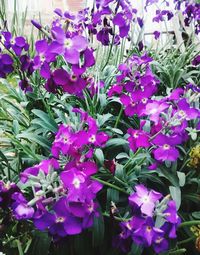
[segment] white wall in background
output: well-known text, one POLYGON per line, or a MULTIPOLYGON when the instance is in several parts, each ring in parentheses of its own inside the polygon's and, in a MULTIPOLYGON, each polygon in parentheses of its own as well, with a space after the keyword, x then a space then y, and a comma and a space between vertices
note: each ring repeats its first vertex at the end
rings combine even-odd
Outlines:
MULTIPOLYGON (((158 23, 151 21, 155 15, 155 13, 159 6, 163 9, 162 2, 158 6, 154 5, 148 7, 147 12, 144 11, 144 8, 146 0, 130 0, 132 3, 134 8, 138 9, 138 17, 144 17, 144 22, 145 26, 144 29, 145 39, 148 44, 156 43, 152 35, 148 35, 156 30, 160 32, 175 31, 177 40, 178 40, 178 44, 182 44, 182 38, 180 30, 179 20, 177 16, 169 22, 162 22, 158 23)), ((27 7, 28 15, 27 20, 30 20, 33 16, 38 17, 38 13, 41 13, 42 19, 45 23, 52 19, 53 11, 56 7, 63 9, 69 9, 68 3, 74 0, 5 0, 7 5, 8 11, 11 15, 7 16, 11 18, 15 8, 15 1, 16 3, 16 9, 20 12, 25 12, 27 7)), ((93 7, 93 0, 82 0, 84 5, 89 7, 93 7)), ((173 0, 168 0, 170 3, 169 7, 163 7, 169 10, 173 10, 173 0)), ((168 39, 168 35, 164 34, 162 36, 163 45, 168 39)))

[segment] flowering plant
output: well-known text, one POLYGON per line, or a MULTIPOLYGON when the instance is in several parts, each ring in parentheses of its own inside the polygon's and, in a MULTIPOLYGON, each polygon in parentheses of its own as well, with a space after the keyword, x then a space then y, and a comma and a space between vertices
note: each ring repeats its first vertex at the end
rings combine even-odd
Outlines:
MULTIPOLYGON (((196 46, 187 41, 188 52, 181 53, 180 48, 158 50, 149 48, 139 34, 137 42, 133 39, 137 34, 134 28, 142 33, 144 20, 128 0, 95 0, 92 9, 87 8, 75 14, 56 9, 56 17, 48 28, 33 20, 32 25, 39 30, 41 37, 31 44, 27 38, 10 32, 5 21, 0 32, 0 72, 2 91, 0 106, 0 158, 1 179, 0 184, 0 247, 3 252, 25 254, 83 254, 83 248, 85 254, 182 254, 191 249, 195 252, 194 239, 199 250, 199 236, 196 225, 200 224, 199 208, 199 168, 200 164, 199 147, 200 116, 199 103, 199 74, 200 62, 196 46)), ((172 19, 176 12, 181 10, 187 27, 193 22, 195 34, 199 34, 199 3, 186 1, 181 2, 174 0, 175 6, 173 11, 157 9, 153 22, 163 22, 172 19)), ((151 5, 157 4, 159 0, 146 0, 146 12, 151 5)), ((161 37, 161 33, 156 30, 153 35, 157 41, 161 37)), ((164 1, 167 7, 169 1, 164 1)))

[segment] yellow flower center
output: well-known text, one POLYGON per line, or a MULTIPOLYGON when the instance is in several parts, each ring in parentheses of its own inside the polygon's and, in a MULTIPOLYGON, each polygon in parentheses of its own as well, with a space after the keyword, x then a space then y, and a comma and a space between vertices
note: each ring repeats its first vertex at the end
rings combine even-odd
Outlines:
POLYGON ((163 147, 164 150, 169 150, 170 149, 170 145, 166 144, 164 144, 163 147))
POLYGON ((178 114, 180 114, 178 115, 184 118, 186 117, 186 113, 182 110, 180 110, 178 114))
POLYGON ((93 135, 89 138, 89 142, 93 143, 97 140, 96 139, 95 135, 93 135))
POLYGON ((70 48, 72 45, 72 40, 70 39, 65 39, 64 44, 66 47, 66 48, 70 48))
POLYGON ((65 218, 63 217, 57 217, 56 219, 56 223, 63 223, 65 220, 65 218))
POLYGON ((80 186, 80 180, 78 178, 74 178, 73 183, 74 187, 78 189, 80 186))
POLYGON ((147 232, 151 232, 152 231, 152 227, 151 226, 147 226, 146 229, 147 232))

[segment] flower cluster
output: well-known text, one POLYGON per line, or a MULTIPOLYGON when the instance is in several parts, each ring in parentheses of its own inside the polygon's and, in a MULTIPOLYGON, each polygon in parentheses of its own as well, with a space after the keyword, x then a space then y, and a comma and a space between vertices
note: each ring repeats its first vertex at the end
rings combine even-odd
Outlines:
MULTIPOLYGON (((33 58, 28 54, 29 45, 24 37, 12 37, 11 32, 1 32, 0 42, 2 46, 2 51, 8 51, 10 55, 1 53, 0 58, 0 76, 5 78, 7 74, 13 72, 13 62, 15 60, 20 79, 19 86, 26 92, 30 92, 34 89, 30 85, 29 77, 34 73, 32 72, 39 70, 41 77, 46 80, 45 87, 49 92, 56 93, 59 91, 71 94, 81 95, 82 90, 87 86, 86 78, 82 77, 82 76, 86 69, 94 65, 95 61, 93 54, 93 49, 89 47, 88 39, 82 35, 82 30, 74 23, 73 18, 65 13, 65 17, 63 13, 62 18, 58 19, 52 23, 51 34, 45 33, 49 38, 36 41, 35 46, 36 53, 33 58), (64 65, 67 66, 67 70, 59 68, 55 69, 56 64, 62 60, 64 65), (68 25, 62 23, 64 17, 69 20, 68 25)), ((61 15, 57 9, 56 13, 61 15)), ((41 27, 37 26, 39 29, 43 29, 41 27)), ((34 21, 33 25, 37 25, 34 21)))
MULTIPOLYGON (((165 184, 159 174, 179 189, 187 184, 190 177, 185 178, 185 168, 189 166, 198 169, 200 161, 198 139, 197 135, 200 130, 199 89, 197 85, 190 83, 185 86, 165 90, 153 70, 154 58, 146 53, 137 55, 126 48, 132 32, 132 23, 136 23, 139 30, 143 28, 143 20, 128 0, 96 0, 92 10, 88 9, 81 10, 76 14, 64 13, 59 9, 55 9, 56 16, 51 25, 47 28, 32 20, 33 25, 44 35, 34 43, 35 52, 30 52, 29 45, 24 37, 13 37, 10 32, 0 32, 0 79, 17 70, 20 88, 25 92, 35 92, 25 98, 27 102, 17 102, 19 106, 28 107, 26 115, 31 114, 25 123, 17 118, 13 129, 9 118, 6 122, 4 135, 11 139, 14 149, 25 152, 19 154, 19 162, 28 167, 19 174, 20 181, 16 184, 8 182, 0 181, 0 207, 2 213, 7 212, 15 220, 32 222, 36 229, 47 232, 55 242, 69 235, 77 235, 94 225, 95 218, 100 216, 100 206, 97 198, 103 198, 102 208, 107 211, 111 201, 110 215, 105 212, 101 214, 115 218, 116 209, 114 201, 122 203, 123 209, 119 211, 121 232, 118 236, 116 245, 121 247, 124 252, 128 252, 130 244, 134 243, 144 248, 152 248, 156 254, 171 249, 171 239, 176 239, 176 230, 180 223, 176 203, 169 195, 165 197, 160 193, 135 183, 153 179, 163 184, 158 189, 164 188, 165 184), (33 149, 37 159, 41 151, 41 160, 31 167, 29 158, 27 146, 27 132, 36 132, 33 149), (39 143, 41 135, 54 137, 48 159, 44 139, 39 143), (57 132, 47 132, 46 123, 51 121, 55 117, 54 123, 60 123, 57 132), (192 141, 198 141, 188 155, 184 147, 191 136, 192 141), (95 52, 102 53, 108 56, 99 68, 99 59, 95 59, 95 52), (181 151, 191 157, 181 166, 181 151), (38 96, 42 104, 41 108, 36 104, 29 104, 29 99, 34 100, 38 96), (107 195, 98 196, 104 183, 107 195), (115 49, 117 53, 111 65, 107 66, 115 49), (120 104, 121 108, 117 117, 115 106, 120 104), (166 175, 165 171, 170 165, 174 169, 166 175), (21 139, 26 139, 26 144, 19 147, 21 139), (130 195, 131 185, 135 185, 135 192, 130 195), (126 202, 129 201, 129 212, 125 211, 126 202), (100 48, 96 47, 96 39, 100 44, 100 48), (33 118, 33 112, 40 120, 33 118), (37 125, 41 125, 40 129, 36 131, 37 125), (124 210, 124 222, 121 216, 124 210), (174 183, 179 181, 179 188, 174 183), (111 139, 107 133, 114 135, 111 139), (45 87, 38 87, 41 83, 45 87), (131 218, 126 219, 130 213, 131 218), (120 48, 114 47, 120 44, 120 48), (104 129, 100 129, 101 124, 104 129)), ((194 19, 197 33, 199 33, 199 4, 185 1, 174 0, 177 9, 184 5, 185 22, 188 26, 194 19)), ((160 22, 172 19, 174 14, 167 10, 157 10, 153 22, 160 22)), ((200 59, 198 54, 192 61, 190 68, 199 65, 200 59)), ((142 40, 133 52, 142 51, 143 45, 142 40)), ((159 0, 147 0, 147 6, 159 2, 159 0)), ((160 37, 160 31, 154 31, 155 40, 160 37)), ((11 160, 2 156, 4 165, 11 160)), ((6 100, 6 106, 11 101, 6 100)), ((195 176, 199 171, 193 171, 195 176)))
POLYGON ((148 121, 144 119, 140 130, 129 129, 128 132, 130 136, 129 139, 131 149, 134 151, 141 147, 146 148, 150 148, 152 145, 154 158, 158 161, 173 161, 177 160, 179 156, 179 152, 176 147, 180 144, 184 143, 188 138, 188 135, 186 129, 188 126, 190 120, 194 120, 200 117, 200 111, 197 109, 190 106, 188 99, 184 97, 184 92, 182 89, 174 90, 168 98, 164 100, 151 100, 151 102, 147 103, 143 113, 147 117, 149 117, 150 123, 152 123, 151 129, 147 132, 145 129, 145 125, 148 121))
POLYGON ((114 44, 119 44, 121 39, 127 37, 129 33, 131 25, 135 18, 135 14, 137 13, 137 10, 132 8, 131 4, 128 0, 124 0, 118 1, 110 0, 112 1, 96 1, 96 8, 97 10, 92 13, 91 23, 88 24, 88 28, 91 34, 96 34, 97 40, 105 46, 107 46, 114 42, 114 44))
POLYGON ((4 209, 2 210, 6 210, 8 209, 12 210, 13 214, 17 220, 26 219, 28 219, 32 217, 34 213, 34 209, 28 205, 28 203, 23 194, 17 185, 14 183, 7 182, 7 183, 0 181, 0 208, 4 209))
POLYGON ((28 218, 33 220, 35 227, 42 231, 47 229, 55 240, 68 235, 80 234, 85 229, 91 227, 93 224, 94 217, 99 217, 98 204, 96 201, 96 194, 102 189, 102 185, 97 180, 92 180, 91 176, 96 173, 98 169, 96 164, 92 159, 95 148, 104 145, 108 139, 108 135, 103 132, 99 132, 98 127, 95 120, 86 113, 78 109, 72 110, 80 116, 80 122, 76 130, 75 126, 60 125, 59 129, 56 135, 55 140, 52 146, 52 152, 53 158, 43 160, 37 165, 27 168, 20 174, 21 186, 27 188, 32 188, 34 197, 28 203, 21 193, 17 192, 12 196, 13 202, 12 207, 15 218, 19 220, 28 218))
POLYGON ((198 3, 187 1, 185 3, 185 7, 183 13, 183 14, 185 17, 184 21, 186 26, 189 26, 193 21, 195 24, 195 33, 198 34, 200 33, 200 23, 199 25, 200 17, 200 4, 198 3))
POLYGON ((142 56, 143 57, 134 56, 127 60, 127 64, 121 64, 118 69, 120 73, 116 78, 117 83, 112 86, 108 92, 108 96, 113 97, 119 95, 121 103, 125 108, 125 114, 131 117, 135 115, 140 118, 140 129, 135 129, 129 128, 128 131, 130 148, 135 152, 139 148, 151 148, 155 159, 159 162, 170 161, 176 161, 179 156, 179 152, 176 147, 180 144, 184 143, 188 138, 187 128, 190 120, 194 120, 200 117, 200 113, 199 109, 191 107, 192 102, 190 102, 186 95, 189 87, 185 90, 180 88, 173 90, 169 96, 158 100, 155 96, 159 82, 152 72, 149 63, 153 60, 146 55, 142 56))
POLYGON ((145 114, 143 112, 150 99, 154 94, 157 90, 157 85, 160 84, 158 80, 152 72, 150 68, 150 64, 153 59, 146 55, 144 55, 141 57, 134 55, 128 59, 127 63, 121 64, 118 66, 119 73, 116 77, 116 81, 117 83, 112 86, 108 92, 108 96, 115 96, 119 94, 121 103, 125 106, 125 114, 128 116, 132 116, 136 113, 138 116, 142 116, 145 114))
POLYGON ((124 252, 127 252, 127 243, 130 239, 135 243, 143 247, 152 247, 156 254, 164 251, 168 249, 169 244, 168 240, 176 238, 176 230, 181 221, 177 213, 175 201, 171 200, 169 196, 163 198, 162 194, 153 190, 149 190, 143 185, 138 185, 135 187, 136 191, 129 196, 129 203, 132 209, 132 214, 133 214, 131 219, 120 224, 121 228, 121 232, 117 238, 118 242, 118 246, 120 246, 124 252))
POLYGON ((6 78, 6 76, 14 71, 14 64, 15 64, 19 74, 20 79, 19 84, 20 88, 26 92, 32 92, 32 88, 30 85, 29 77, 31 76, 34 70, 33 67, 33 62, 30 57, 28 52, 29 48, 29 45, 26 40, 25 37, 19 36, 21 37, 13 37, 11 33, 9 32, 2 31, 0 34, 0 42, 2 47, 0 47, 0 77, 5 78, 6 78), (5 50, 6 54, 3 53, 5 50))
MULTIPOLYGON (((194 0, 191 1, 187 0, 173 0, 173 1, 175 5, 175 10, 181 11, 184 17, 184 22, 186 27, 187 26, 194 25, 195 29, 195 33, 198 34, 200 33, 200 27, 199 23, 200 19, 200 4, 194 0)), ((160 9, 156 11, 156 15, 153 19, 154 22, 158 22, 163 21, 166 16, 168 21, 169 20, 174 16, 174 13, 168 10, 160 10, 160 9)), ((169 6, 169 1, 165 0, 166 1, 154 0, 146 0, 146 6, 152 5, 152 4, 160 2, 165 3, 166 6, 169 6)))

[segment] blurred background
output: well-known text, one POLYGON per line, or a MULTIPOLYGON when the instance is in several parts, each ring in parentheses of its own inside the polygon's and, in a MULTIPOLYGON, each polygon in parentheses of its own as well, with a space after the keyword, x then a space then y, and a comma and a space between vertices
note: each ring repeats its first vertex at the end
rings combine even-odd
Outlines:
MULTIPOLYGON (((67 10, 71 12, 78 12, 80 9, 93 6, 93 0, 0 0, 0 7, 5 9, 6 16, 9 24, 11 25, 15 24, 15 28, 19 34, 29 34, 34 31, 32 31, 31 19, 35 19, 39 21, 44 25, 49 25, 54 15, 53 11, 55 8, 59 8, 63 10, 67 10)), ((146 0, 131 0, 133 7, 138 10, 138 17, 143 18, 145 22, 144 23, 145 25, 142 32, 143 34, 144 42, 148 45, 153 45, 153 47, 158 47, 158 41, 154 37, 154 31, 159 31, 161 34, 161 39, 159 43, 159 47, 161 47, 170 41, 175 42, 179 47, 181 44, 182 51, 184 51, 184 43, 183 45, 184 36, 190 37, 192 33, 193 29, 190 27, 185 27, 182 16, 181 12, 176 15, 168 22, 159 22, 161 23, 151 22, 154 16, 157 9, 163 7, 156 4, 148 7, 147 12, 145 10, 145 6, 146 0)), ((168 8, 165 5, 165 9, 173 10, 173 0, 169 0, 170 4, 168 8)), ((196 36, 194 38, 195 43, 200 42, 200 38, 196 36)), ((161 6, 163 1, 160 1, 161 6)))

